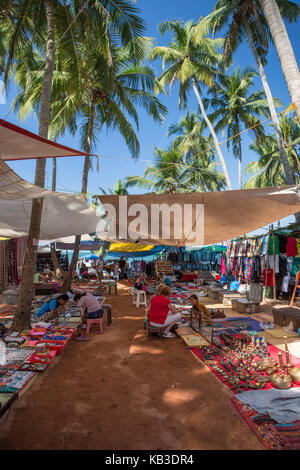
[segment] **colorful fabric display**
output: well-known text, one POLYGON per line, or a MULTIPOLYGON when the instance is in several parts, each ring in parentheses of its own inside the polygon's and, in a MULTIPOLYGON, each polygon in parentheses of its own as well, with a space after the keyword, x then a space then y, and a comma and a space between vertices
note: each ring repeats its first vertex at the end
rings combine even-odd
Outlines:
MULTIPOLYGON (((279 255, 280 252, 279 247, 279 239, 277 235, 274 235, 275 253, 277 255, 279 255)), ((268 252, 269 254, 273 254, 273 236, 271 236, 269 241, 269 245, 268 252)))
POLYGON ((280 236, 280 235, 278 236, 279 242, 279 250, 281 254, 285 254, 286 252, 287 242, 287 238, 284 236, 280 236))
POLYGON ((298 254, 297 245, 297 241, 295 238, 291 237, 287 237, 287 241, 286 254, 288 256, 297 256, 298 254))
POLYGON ((273 286, 273 269, 267 269, 269 270, 264 269, 262 273, 263 277, 263 285, 266 286, 270 287, 273 286))

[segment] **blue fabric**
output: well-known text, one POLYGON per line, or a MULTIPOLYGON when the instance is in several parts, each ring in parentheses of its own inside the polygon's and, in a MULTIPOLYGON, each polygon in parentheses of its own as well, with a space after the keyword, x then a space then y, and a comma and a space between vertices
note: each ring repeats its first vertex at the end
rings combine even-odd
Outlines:
POLYGON ((63 341, 67 340, 67 337, 66 336, 58 335, 52 336, 54 335, 45 335, 44 337, 43 335, 43 340, 61 341, 63 341))
POLYGON ((291 423, 300 419, 300 393, 299 388, 295 387, 287 390, 272 389, 268 390, 247 391, 236 395, 236 398, 240 401, 250 406, 250 407, 263 414, 268 413, 272 419, 273 419, 278 423, 291 423))
POLYGON ((85 318, 87 319, 91 319, 102 318, 104 311, 103 309, 100 309, 94 312, 91 312, 87 314, 85 314, 85 318))
POLYGON ((57 298, 55 298, 46 303, 37 311, 36 316, 38 318, 45 314, 46 313, 50 312, 51 310, 55 310, 57 307, 57 298))
POLYGON ((237 281, 233 281, 232 283, 231 281, 230 288, 230 292, 231 290, 235 290, 237 291, 239 287, 239 282, 237 281))

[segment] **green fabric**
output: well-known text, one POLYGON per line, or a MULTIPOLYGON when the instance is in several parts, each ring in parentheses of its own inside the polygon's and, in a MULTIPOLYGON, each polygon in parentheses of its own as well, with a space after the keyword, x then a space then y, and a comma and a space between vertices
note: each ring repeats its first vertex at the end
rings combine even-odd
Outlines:
POLYGON ((295 276, 297 273, 299 269, 300 263, 300 257, 295 257, 294 260, 292 267, 292 269, 291 274, 295 276))
MULTIPOLYGON (((274 235, 275 249, 275 254, 280 254, 279 247, 279 239, 277 235, 274 235)), ((270 235, 269 243, 269 247, 268 252, 269 254, 273 254, 273 237, 274 236, 270 235)))
POLYGON ((273 287, 269 286, 271 287, 265 287, 264 290, 264 297, 269 298, 273 298, 273 287))

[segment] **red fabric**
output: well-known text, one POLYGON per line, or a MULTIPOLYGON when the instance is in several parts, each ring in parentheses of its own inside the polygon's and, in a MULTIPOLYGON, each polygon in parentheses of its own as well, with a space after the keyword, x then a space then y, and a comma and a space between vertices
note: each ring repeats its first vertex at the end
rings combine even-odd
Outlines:
POLYGON ((197 279, 198 276, 195 274, 184 274, 183 272, 182 276, 182 280, 185 281, 191 281, 197 279))
POLYGON ((168 314, 169 306, 171 302, 170 299, 164 296, 160 295, 156 296, 154 296, 151 301, 149 312, 149 321, 154 323, 163 324, 165 323, 166 318, 168 314))
POLYGON ((268 269, 267 272, 267 276, 266 274, 266 270, 264 269, 262 273, 263 277, 263 285, 266 286, 273 286, 273 269, 268 269), (267 284, 266 281, 266 276, 267 278, 267 284))
POLYGON ((297 242, 296 238, 291 237, 287 237, 286 255, 289 256, 298 256, 297 243, 297 242))

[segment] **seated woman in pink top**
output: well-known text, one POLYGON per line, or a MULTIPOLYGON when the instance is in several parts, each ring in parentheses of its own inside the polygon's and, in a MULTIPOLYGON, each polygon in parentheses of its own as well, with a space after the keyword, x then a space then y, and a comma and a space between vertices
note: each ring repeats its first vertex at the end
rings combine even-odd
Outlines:
POLYGON ((92 294, 88 293, 78 293, 74 296, 74 300, 80 308, 80 312, 82 321, 83 324, 86 319, 93 319, 102 317, 104 312, 99 303, 97 299, 92 294))

